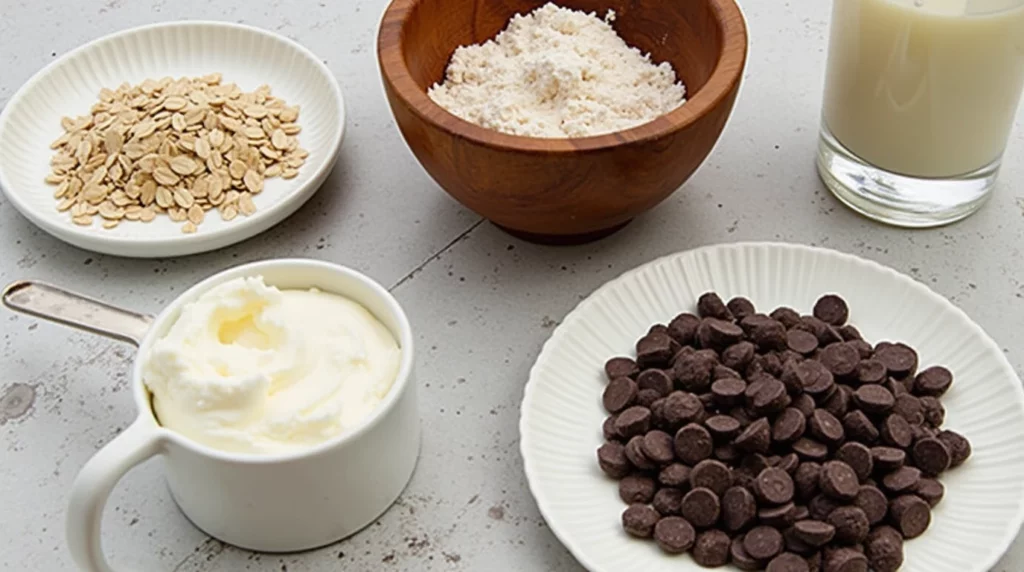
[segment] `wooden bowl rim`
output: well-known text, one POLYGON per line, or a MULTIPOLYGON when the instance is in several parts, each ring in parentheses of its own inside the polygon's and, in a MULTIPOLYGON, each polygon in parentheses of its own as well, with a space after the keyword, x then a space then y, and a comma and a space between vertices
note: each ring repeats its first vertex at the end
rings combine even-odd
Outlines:
POLYGON ((723 44, 715 68, 705 84, 680 107, 645 124, 619 132, 579 138, 540 138, 512 135, 482 127, 457 117, 431 100, 412 78, 403 56, 403 28, 414 7, 422 0, 392 0, 382 17, 378 38, 378 58, 384 79, 420 119, 434 125, 451 136, 467 140, 477 145, 529 153, 568 153, 609 149, 626 144, 651 141, 685 128, 720 105, 738 85, 745 67, 748 48, 748 34, 744 14, 734 0, 705 0, 711 7, 717 22, 723 29, 723 44))

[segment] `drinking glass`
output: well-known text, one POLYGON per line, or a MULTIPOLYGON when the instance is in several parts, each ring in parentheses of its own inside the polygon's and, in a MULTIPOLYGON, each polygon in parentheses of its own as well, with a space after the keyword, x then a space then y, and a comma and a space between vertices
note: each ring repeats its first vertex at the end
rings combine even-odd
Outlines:
POLYGON ((930 227, 957 221, 975 212, 991 194, 1015 118, 1024 82, 1024 0, 834 0, 817 166, 824 183, 844 204, 869 217, 902 227, 930 227))

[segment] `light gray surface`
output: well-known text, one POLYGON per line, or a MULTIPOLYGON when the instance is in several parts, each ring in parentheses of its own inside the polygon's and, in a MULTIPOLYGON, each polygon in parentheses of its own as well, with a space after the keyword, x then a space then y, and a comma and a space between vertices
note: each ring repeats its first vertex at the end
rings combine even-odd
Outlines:
MULTIPOLYGON (((338 77, 347 99, 350 123, 339 166, 315 199, 285 223, 257 238, 219 252, 180 260, 134 261, 96 255, 69 247, 37 231, 0 198, 0 283, 29 277, 53 282, 151 313, 203 276, 244 261, 280 256, 309 256, 350 265, 389 285, 408 311, 417 334, 424 439, 420 463, 412 483, 397 505, 374 525, 349 540, 312 553, 284 556, 251 554, 208 539, 176 512, 156 461, 133 471, 114 493, 105 518, 105 542, 113 560, 127 569, 152 571, 261 570, 580 570, 577 564, 545 527, 527 490, 518 453, 518 405, 529 368, 553 327, 586 294, 629 268, 658 256, 700 245, 737 240, 783 240, 831 247, 881 261, 913 276, 959 304, 997 340, 1019 372, 1024 361, 1024 268, 1020 265, 1024 228, 1024 128, 1016 130, 996 196, 978 215, 952 228, 913 232, 885 228, 856 216, 831 199, 812 170, 830 3, 818 0, 746 1, 752 46, 746 81, 734 115, 715 153, 683 190, 618 235, 595 245, 566 249, 534 247, 508 237, 448 199, 422 171, 401 140, 384 100, 375 60, 375 31, 385 0, 306 1, 182 0, 0 0, 0 105, 26 80, 57 56, 100 35, 141 24, 183 18, 237 21, 280 31, 318 53, 338 77)), ((51 571, 72 569, 63 541, 63 519, 69 486, 84 461, 130 422, 135 414, 127 387, 130 347, 0 311, 0 446, 0 562, 5 570, 51 571)), ((1024 543, 1021 539, 994 570, 1005 572, 1024 570, 1024 543)))

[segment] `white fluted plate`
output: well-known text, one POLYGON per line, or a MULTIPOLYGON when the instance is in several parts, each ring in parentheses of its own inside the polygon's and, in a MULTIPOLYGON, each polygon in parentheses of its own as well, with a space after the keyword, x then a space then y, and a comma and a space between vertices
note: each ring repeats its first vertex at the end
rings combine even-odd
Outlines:
POLYGON ((897 340, 917 348, 922 366, 942 363, 954 372, 954 385, 942 400, 947 410, 945 426, 968 436, 975 452, 966 464, 943 475, 946 497, 934 510, 932 525, 922 537, 906 543, 905 572, 981 572, 989 570, 1010 545, 1024 520, 1024 448, 1019 441, 1024 432, 1024 392, 1017 376, 995 343, 957 307, 920 283, 879 264, 834 251, 787 244, 751 243, 713 246, 672 255, 641 266, 604 285, 571 312, 546 343, 530 375, 520 414, 521 450, 529 486, 551 530, 583 565, 592 571, 695 572, 702 569, 687 556, 664 556, 653 542, 631 539, 621 529, 620 516, 625 507, 618 496, 616 482, 604 476, 597 465, 596 450, 602 443, 604 362, 613 356, 632 355, 635 342, 654 323, 666 323, 683 311, 694 311, 697 297, 710 289, 726 297, 747 296, 763 311, 785 304, 807 314, 821 293, 837 292, 849 302, 852 321, 869 341, 897 340))
POLYGON ((114 33, 73 50, 37 73, 14 95, 0 115, 0 184, 11 204, 36 225, 57 238, 87 250, 128 257, 163 257, 185 255, 216 249, 245 240, 277 224, 304 204, 326 179, 338 157, 346 118, 340 88, 328 68, 311 51, 278 34, 240 24, 196 21, 150 25, 114 33), (180 225, 162 215, 150 223, 124 221, 113 230, 102 229, 99 216, 90 228, 73 224, 68 213, 57 213, 53 187, 44 182, 53 153, 48 145, 62 134, 61 117, 87 115, 103 87, 114 89, 125 81, 135 85, 149 78, 199 76, 220 71, 225 82, 234 82, 247 92, 265 84, 290 105, 300 105, 298 143, 310 153, 298 176, 290 180, 278 178, 267 179, 264 191, 254 197, 258 213, 224 222, 216 212, 210 211, 196 234, 182 234, 180 225))

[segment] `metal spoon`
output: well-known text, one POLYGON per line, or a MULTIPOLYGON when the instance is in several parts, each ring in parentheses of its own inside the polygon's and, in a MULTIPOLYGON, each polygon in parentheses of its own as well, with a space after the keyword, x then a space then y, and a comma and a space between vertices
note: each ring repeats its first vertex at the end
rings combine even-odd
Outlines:
POLYGON ((115 339, 139 346, 149 329, 154 318, 150 315, 136 313, 42 282, 23 280, 9 284, 3 291, 2 301, 5 306, 12 310, 115 339))

